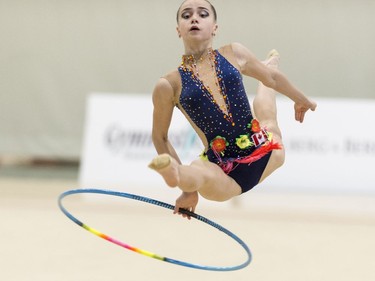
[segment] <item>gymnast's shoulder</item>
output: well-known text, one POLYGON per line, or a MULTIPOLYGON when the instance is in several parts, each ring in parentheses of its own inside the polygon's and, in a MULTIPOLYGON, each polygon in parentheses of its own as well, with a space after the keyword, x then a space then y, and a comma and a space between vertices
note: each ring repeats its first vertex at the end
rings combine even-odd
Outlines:
POLYGON ((175 103, 176 96, 177 96, 181 89, 181 79, 178 70, 174 70, 159 78, 154 88, 153 94, 154 98, 156 96, 161 96, 164 98, 168 97, 170 99, 175 103))

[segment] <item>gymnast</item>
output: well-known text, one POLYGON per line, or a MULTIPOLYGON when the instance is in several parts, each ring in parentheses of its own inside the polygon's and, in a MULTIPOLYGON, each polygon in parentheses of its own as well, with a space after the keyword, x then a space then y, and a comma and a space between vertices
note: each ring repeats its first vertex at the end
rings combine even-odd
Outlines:
POLYGON ((278 69, 280 56, 276 50, 272 50, 265 61, 259 61, 250 50, 239 43, 232 43, 217 49, 211 47, 218 28, 216 8, 207 0, 185 0, 177 11, 177 33, 183 42, 185 51, 181 65, 175 70, 160 78, 153 91, 153 120, 152 139, 158 155, 148 165, 161 175, 168 186, 181 188, 182 193, 176 201, 174 213, 183 208, 194 212, 198 202, 199 195, 209 200, 218 201, 225 201, 248 191, 261 182, 284 164, 285 153, 282 142, 282 135, 277 121, 276 92, 283 94, 294 102, 295 120, 302 123, 308 110, 314 111, 317 105, 294 86, 288 80, 278 69), (205 148, 201 156, 188 165, 183 165, 168 138, 168 132, 175 106, 183 113, 200 138, 205 148), (259 85, 251 107, 244 88, 242 75, 249 76, 259 81, 259 85))

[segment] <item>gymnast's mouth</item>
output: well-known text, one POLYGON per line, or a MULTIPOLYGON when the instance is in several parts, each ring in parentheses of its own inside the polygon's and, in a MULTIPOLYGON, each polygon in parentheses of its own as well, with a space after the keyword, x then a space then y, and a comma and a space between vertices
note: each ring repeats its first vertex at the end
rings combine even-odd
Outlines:
POLYGON ((200 29, 196 26, 192 26, 190 29, 190 31, 199 31, 200 29))

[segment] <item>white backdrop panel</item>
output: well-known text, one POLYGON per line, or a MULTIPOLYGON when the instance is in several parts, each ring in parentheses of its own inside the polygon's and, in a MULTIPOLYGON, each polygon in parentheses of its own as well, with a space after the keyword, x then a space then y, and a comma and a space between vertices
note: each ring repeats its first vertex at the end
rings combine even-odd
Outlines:
MULTIPOLYGON (((372 128, 375 118, 375 102, 368 100, 340 99, 317 99, 318 107, 315 113, 308 113, 303 125, 294 121, 293 103, 281 98, 278 102, 280 127, 282 128, 285 147, 287 151, 285 165, 259 186, 265 190, 284 191, 308 191, 349 193, 373 193, 375 180, 373 164, 375 159, 375 134, 372 128)), ((80 173, 80 183, 82 187, 114 188, 152 195, 167 193, 175 196, 175 192, 164 192, 166 186, 158 174, 146 167, 156 153, 151 140, 152 116, 152 103, 150 95, 136 95, 104 94, 91 94, 88 101, 82 159, 80 173)), ((198 138, 177 108, 174 114, 170 131, 170 139, 185 164, 197 158, 203 148, 198 138)))

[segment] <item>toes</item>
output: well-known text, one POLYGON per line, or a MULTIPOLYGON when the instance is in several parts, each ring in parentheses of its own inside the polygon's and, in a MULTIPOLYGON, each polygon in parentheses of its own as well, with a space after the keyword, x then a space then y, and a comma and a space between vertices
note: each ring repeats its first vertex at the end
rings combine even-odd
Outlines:
POLYGON ((280 55, 277 50, 274 49, 270 51, 265 62, 265 65, 269 66, 273 66, 277 67, 279 64, 280 59, 280 55))
POLYGON ((154 158, 148 166, 150 168, 155 170, 159 170, 169 166, 171 162, 171 157, 167 154, 161 154, 154 158))

